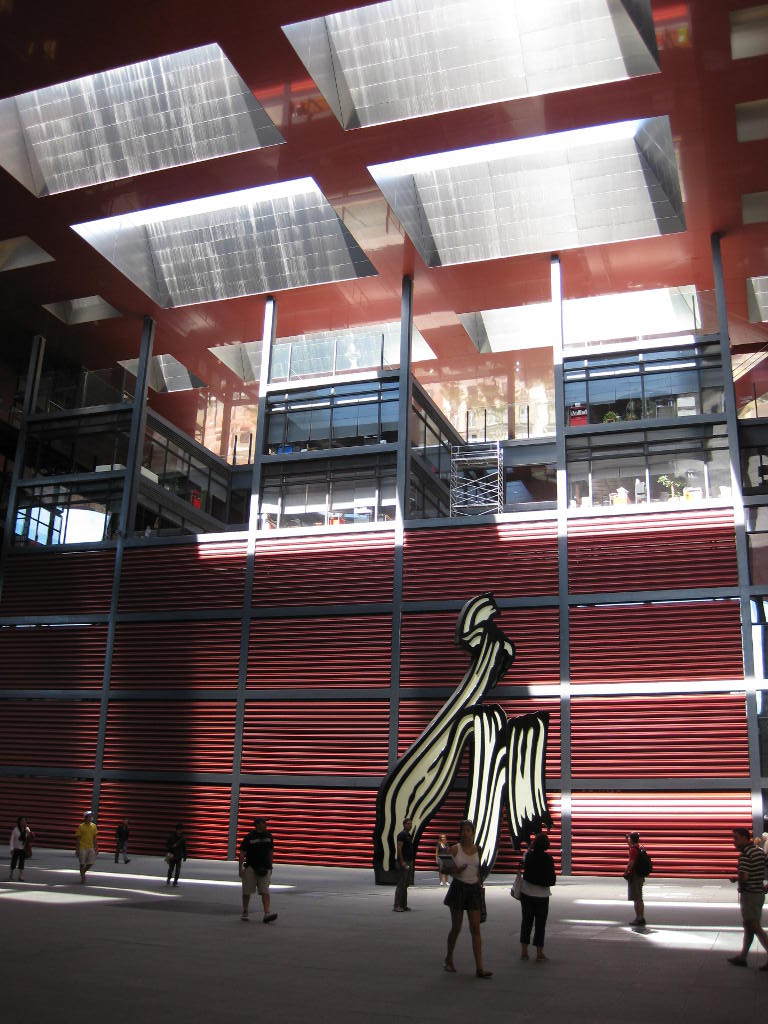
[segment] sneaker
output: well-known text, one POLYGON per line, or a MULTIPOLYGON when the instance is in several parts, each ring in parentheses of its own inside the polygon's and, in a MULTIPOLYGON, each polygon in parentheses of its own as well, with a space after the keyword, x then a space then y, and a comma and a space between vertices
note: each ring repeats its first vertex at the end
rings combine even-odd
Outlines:
POLYGON ((740 955, 728 958, 728 962, 733 965, 737 966, 746 967, 747 965, 747 959, 740 955))
POLYGON ((405 912, 406 908, 400 907, 394 907, 392 911, 400 913, 405 912))
POLYGON ((270 923, 276 920, 279 914, 276 913, 272 913, 268 914, 264 914, 263 923, 270 923))
POLYGON ((124 863, 126 864, 130 863, 130 859, 129 858, 125 858, 124 863))
POLYGON ((645 926, 646 922, 645 918, 636 918, 629 924, 632 926, 645 926))
POLYGON ((247 922, 249 919, 248 913, 244 912, 241 916, 241 920, 247 922))

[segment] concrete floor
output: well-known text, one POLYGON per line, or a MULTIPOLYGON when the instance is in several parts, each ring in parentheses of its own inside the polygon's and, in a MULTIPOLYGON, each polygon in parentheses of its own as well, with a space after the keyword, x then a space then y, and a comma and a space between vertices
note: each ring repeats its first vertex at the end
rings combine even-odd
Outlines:
POLYGON ((240 891, 234 863, 187 861, 178 890, 164 886, 164 864, 158 858, 134 857, 129 865, 116 866, 111 855, 101 854, 85 887, 81 887, 73 853, 37 849, 21 883, 4 881, 7 866, 0 863, 0 1005, 4 1022, 81 1022, 94 1016, 111 1022, 209 1024, 263 1017, 278 1024, 340 1022, 554 1021, 558 1022, 718 1022, 739 1018, 764 1019, 768 998, 768 972, 758 972, 766 957, 754 948, 748 969, 731 967, 725 958, 740 948, 741 928, 734 887, 723 881, 651 880, 646 885, 647 929, 635 931, 626 924, 633 917, 622 879, 560 878, 552 900, 546 940, 547 963, 519 961, 519 905, 509 897, 511 879, 493 875, 487 889, 489 920, 483 927, 485 963, 495 976, 488 982, 475 979, 468 929, 458 939, 455 976, 441 970, 450 918, 434 875, 420 872, 409 896, 411 914, 392 914, 393 890, 374 886, 371 871, 277 865, 273 878, 273 909, 280 914, 275 924, 263 925, 258 902, 249 923, 240 922, 240 891))

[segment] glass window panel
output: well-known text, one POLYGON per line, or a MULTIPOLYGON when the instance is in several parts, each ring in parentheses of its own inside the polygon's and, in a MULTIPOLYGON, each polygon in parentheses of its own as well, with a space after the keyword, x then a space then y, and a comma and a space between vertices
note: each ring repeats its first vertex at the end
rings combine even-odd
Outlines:
POLYGON ((313 447, 325 447, 329 446, 331 414, 330 406, 311 410, 310 439, 313 443, 313 447))
POLYGON ((334 405, 333 411, 332 428, 332 435, 335 441, 341 443, 357 437, 358 433, 357 421, 358 411, 358 407, 355 403, 346 405, 334 405))
POLYGON ((367 335, 348 338, 338 338, 336 349, 336 372, 341 373, 359 369, 378 368, 381 364, 381 354, 382 336, 367 335))
POLYGON ((308 442, 311 416, 309 411, 292 410, 288 413, 286 435, 286 442, 293 445, 302 445, 308 442))
POLYGON ((334 356, 334 338, 293 341, 292 346, 290 369, 290 379, 298 379, 313 375, 328 375, 333 372, 334 356))
POLYGON ((397 440, 398 431, 399 403, 396 398, 392 400, 383 400, 381 404, 381 428, 382 438, 393 443, 397 440))
POLYGON ((379 436, 379 407, 378 403, 371 402, 369 403, 362 403, 358 408, 358 415, 359 433, 365 440, 377 439, 379 436))

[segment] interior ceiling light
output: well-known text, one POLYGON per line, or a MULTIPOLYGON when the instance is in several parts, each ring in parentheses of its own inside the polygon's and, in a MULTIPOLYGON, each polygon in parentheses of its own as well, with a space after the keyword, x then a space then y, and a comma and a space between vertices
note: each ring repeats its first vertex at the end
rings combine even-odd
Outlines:
POLYGON ((382 3, 282 26, 285 34, 343 127, 349 129, 387 123, 402 119, 622 80, 660 71, 650 0, 462 0, 390 0, 382 3))
POLYGON ((749 318, 750 323, 768 322, 768 276, 760 276, 747 278, 747 291, 749 318))
POLYGON ((374 166, 368 169, 427 266, 433 267, 581 247, 648 237, 685 230, 681 191, 669 120, 661 116, 459 150, 374 166))
POLYGON ((27 236, 20 236, 0 241, 0 272, 7 271, 29 267, 54 261, 54 257, 50 255, 27 236))
POLYGON ((161 307, 168 308, 375 275, 376 271, 311 177, 152 209, 72 226, 74 230, 161 307))
POLYGON ((62 301, 42 305, 46 310, 63 322, 69 325, 74 325, 113 318, 121 316, 120 312, 113 307, 98 295, 62 301))
MULTIPOLYGON (((158 393, 181 392, 206 387, 206 383, 190 372, 183 364, 170 354, 154 355, 150 361, 148 377, 148 386, 158 393)), ((119 360, 120 365, 129 373, 135 377, 137 373, 139 360, 135 359, 119 360)))
POLYGON ((214 43, 22 94, 0 101, 0 165, 36 196, 50 195, 153 171, 282 143, 284 139, 218 45, 214 43))

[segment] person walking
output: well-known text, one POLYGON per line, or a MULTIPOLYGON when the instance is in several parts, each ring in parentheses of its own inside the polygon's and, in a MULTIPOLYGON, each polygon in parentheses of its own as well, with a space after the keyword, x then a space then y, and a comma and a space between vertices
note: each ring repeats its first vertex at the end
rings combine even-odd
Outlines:
POLYGON ((270 912, 270 884, 273 867, 274 851, 274 840, 272 834, 267 830, 265 818, 255 818, 253 822, 254 829, 246 835, 240 844, 239 875, 242 881, 242 911, 241 920, 248 921, 248 909, 251 895, 257 891, 261 897, 264 912, 263 923, 271 923, 277 919, 277 913, 270 912))
MULTIPOLYGON (((734 847, 739 851, 737 875, 729 880, 738 883, 739 901, 743 925, 743 940, 741 953, 727 959, 731 965, 747 967, 747 956, 755 936, 768 953, 768 937, 761 925, 761 915, 765 897, 764 882, 766 858, 762 850, 752 843, 750 831, 744 828, 737 828, 732 831, 734 847)), ((759 970, 768 972, 768 961, 759 970)))
POLYGON ((629 852, 629 858, 623 876, 628 882, 628 900, 634 902, 635 918, 631 923, 632 926, 645 926, 646 922, 644 912, 643 888, 645 877, 637 871, 637 862, 641 852, 639 832, 632 832, 626 836, 629 852))
POLYGON ((25 862, 33 836, 32 831, 28 827, 24 816, 17 817, 17 823, 10 835, 10 850, 11 858, 9 880, 13 880, 13 872, 18 866, 18 880, 23 882, 23 873, 25 862))
POLYGON ((554 862, 551 856, 547 851, 550 844, 548 836, 544 833, 537 833, 524 857, 520 898, 522 915, 520 936, 521 950, 521 960, 529 960, 528 949, 532 930, 535 924, 533 943, 537 949, 537 961, 546 960, 543 950, 546 923, 548 915, 551 886, 557 883, 554 862))
POLYGON ((411 833, 412 820, 409 816, 403 820, 403 830, 397 835, 397 853, 396 857, 397 869, 397 881, 395 893, 393 911, 398 912, 405 912, 411 909, 407 905, 407 891, 411 878, 411 869, 413 858, 413 841, 411 833))
POLYGON ((92 810, 87 810, 84 814, 83 819, 76 831, 76 847, 75 851, 78 858, 81 880, 81 884, 85 884, 87 871, 92 867, 98 853, 98 829, 92 818, 92 810))
POLYGON ((117 826, 115 834, 115 863, 119 863, 119 857, 122 852, 125 863, 127 865, 130 861, 127 855, 127 846, 130 834, 129 827, 129 821, 125 817, 117 826))
POLYGON ((187 846, 182 823, 177 823, 174 832, 170 834, 166 844, 166 853, 165 857, 168 867, 166 885, 170 885, 173 874, 173 886, 177 887, 181 868, 181 863, 187 859, 187 846))
POLYGON ((441 833, 436 848, 436 861, 438 865, 439 877, 439 885, 448 885, 450 880, 449 876, 442 871, 441 860, 441 856, 444 857, 449 854, 449 847, 446 833, 441 833))
POLYGON ((482 942, 480 929, 483 898, 481 871, 481 850, 474 842, 475 830, 473 821, 465 820, 461 823, 459 843, 449 848, 455 865, 451 870, 454 875, 443 903, 449 907, 451 915, 451 929, 448 935, 444 970, 450 973, 456 973, 453 957, 456 942, 462 926, 465 910, 469 923, 477 978, 488 979, 492 977, 492 972, 483 969, 482 942))

